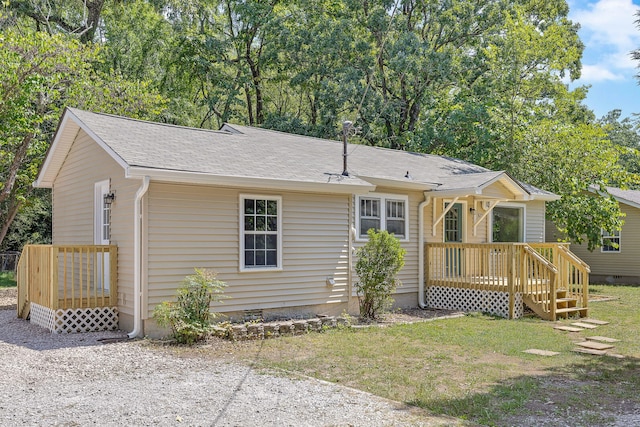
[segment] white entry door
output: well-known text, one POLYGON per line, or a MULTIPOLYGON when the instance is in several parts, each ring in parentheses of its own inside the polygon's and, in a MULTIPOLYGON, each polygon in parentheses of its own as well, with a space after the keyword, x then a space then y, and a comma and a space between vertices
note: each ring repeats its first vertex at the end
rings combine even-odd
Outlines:
MULTIPOLYGON (((106 180, 95 183, 94 200, 94 244, 99 245, 110 245, 111 213, 111 205, 105 201, 105 195, 109 194, 110 186, 110 181, 106 180)), ((105 252, 104 253, 98 252, 96 258, 96 263, 95 267, 97 283, 96 284, 99 291, 104 291, 108 293, 110 286, 110 272, 109 253, 105 252)))

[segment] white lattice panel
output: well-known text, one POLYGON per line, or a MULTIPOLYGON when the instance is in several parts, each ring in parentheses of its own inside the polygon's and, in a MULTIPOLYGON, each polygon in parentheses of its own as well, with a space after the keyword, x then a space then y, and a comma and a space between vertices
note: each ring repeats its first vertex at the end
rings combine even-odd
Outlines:
POLYGON ((60 309, 56 311, 55 315, 53 332, 60 333, 65 332, 69 333, 76 332, 92 332, 118 329, 118 315, 117 308, 113 307, 101 307, 99 308, 71 309, 64 310, 60 309))
MULTIPOLYGON (((427 291, 427 303, 429 307, 435 308, 466 311, 471 312, 478 311, 509 318, 509 294, 506 292, 440 287, 429 287, 427 291)), ((523 313, 523 304, 521 294, 515 294, 514 318, 522 317, 523 313)))
POLYGON ((48 308, 35 303, 30 303, 30 322, 36 325, 47 329, 53 332, 54 319, 55 315, 54 311, 48 308))
POLYGON ((62 309, 54 310, 41 306, 37 304, 31 303, 30 322, 56 333, 69 333, 92 332, 112 330, 116 330, 118 326, 118 312, 116 307, 107 307, 76 309, 62 309))

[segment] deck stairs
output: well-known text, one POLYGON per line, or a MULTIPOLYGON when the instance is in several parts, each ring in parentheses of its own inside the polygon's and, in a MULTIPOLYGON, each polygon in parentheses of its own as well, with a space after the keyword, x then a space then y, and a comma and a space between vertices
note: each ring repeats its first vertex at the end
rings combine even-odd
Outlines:
POLYGON ((588 308, 578 306, 578 299, 570 296, 567 289, 556 289, 555 306, 555 310, 553 310, 552 301, 549 291, 530 292, 523 295, 523 302, 537 315, 543 319, 555 321, 559 318, 584 317, 588 317, 588 308))

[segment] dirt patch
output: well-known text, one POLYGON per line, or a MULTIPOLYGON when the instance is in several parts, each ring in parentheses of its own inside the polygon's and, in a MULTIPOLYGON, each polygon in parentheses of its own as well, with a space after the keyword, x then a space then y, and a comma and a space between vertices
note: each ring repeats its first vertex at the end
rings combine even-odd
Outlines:
POLYGON ((15 310, 17 306, 17 288, 0 288, 0 310, 15 310))
POLYGON ((464 313, 459 311, 439 309, 422 309, 415 307, 417 308, 406 308, 398 309, 383 315, 382 318, 372 324, 384 326, 386 325, 403 324, 411 324, 443 318, 459 317, 464 316, 464 313))

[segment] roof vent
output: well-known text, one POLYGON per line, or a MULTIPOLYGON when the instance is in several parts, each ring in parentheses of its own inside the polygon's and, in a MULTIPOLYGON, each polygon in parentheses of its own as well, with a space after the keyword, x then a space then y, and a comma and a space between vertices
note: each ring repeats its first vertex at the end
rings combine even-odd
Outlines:
POLYGON ((343 169, 342 176, 349 176, 347 164, 347 155, 348 157, 347 148, 347 136, 349 132, 353 127, 353 123, 350 121, 343 121, 343 130, 342 134, 343 140, 343 169))

